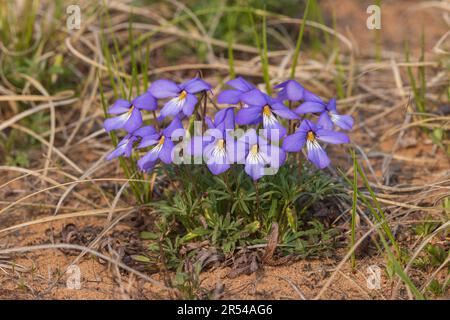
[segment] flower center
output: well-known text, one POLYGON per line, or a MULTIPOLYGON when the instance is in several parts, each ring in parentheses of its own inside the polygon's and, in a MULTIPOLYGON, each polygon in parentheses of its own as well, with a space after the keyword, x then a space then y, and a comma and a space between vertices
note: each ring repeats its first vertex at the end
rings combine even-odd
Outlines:
POLYGON ((307 134, 307 139, 312 142, 313 141, 315 140, 315 135, 313 131, 309 131, 307 134))
POLYGON ((224 149, 224 145, 225 143, 224 139, 219 139, 216 144, 217 147, 221 149, 224 149))
POLYGON ((256 155, 258 152, 258 146, 259 145, 255 144, 250 148, 250 152, 252 155, 256 155))
POLYGON ((263 109, 263 114, 267 116, 271 116, 272 114, 272 112, 270 107, 271 106, 265 105, 263 109))
POLYGON ((163 145, 165 141, 165 136, 161 136, 161 137, 158 143, 159 145, 163 145))
POLYGON ((179 98, 180 100, 184 100, 186 98, 187 94, 188 93, 184 90, 180 93, 179 98))
POLYGON ((135 107, 134 106, 133 104, 128 111, 127 113, 130 114, 132 113, 135 107))

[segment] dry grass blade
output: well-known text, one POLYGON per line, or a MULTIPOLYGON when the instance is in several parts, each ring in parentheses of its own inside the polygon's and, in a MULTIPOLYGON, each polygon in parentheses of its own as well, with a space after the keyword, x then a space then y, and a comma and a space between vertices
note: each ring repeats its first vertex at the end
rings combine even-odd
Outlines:
MULTIPOLYGON (((61 101, 57 101, 51 104, 49 103, 43 104, 26 110, 14 116, 7 120, 0 123, 0 131, 5 129, 17 122, 35 113, 36 113, 40 112, 49 108, 53 105, 53 107, 59 107, 69 105, 77 101, 78 99, 79 98, 74 98, 72 99, 61 99, 61 101)), ((17 99, 17 101, 25 101, 27 100, 17 99)), ((11 100, 5 99, 5 101, 9 101, 11 100)), ((0 101, 2 97, 0 95, 0 101)))
MULTIPOLYGON (((48 145, 48 150, 47 155, 44 166, 44 170, 43 175, 47 177, 48 168, 49 168, 53 150, 54 146, 55 134, 56 120, 55 107, 53 102, 50 98, 49 102, 50 116, 50 129, 51 133, 48 145)), ((40 82, 28 75, 18 73, 19 76, 25 79, 29 82, 39 91, 46 97, 50 96, 48 92, 40 82)))
MULTIPOLYGON (((1 210, 0 209, 0 214, 8 209, 13 207, 17 204, 22 202, 27 199, 52 189, 59 188, 66 189, 66 186, 72 183, 67 183, 62 185, 57 181, 41 174, 40 172, 45 170, 31 170, 19 167, 4 166, 0 166, 0 171, 9 171, 26 173, 20 177, 10 180, 1 186, 3 188, 10 183, 17 180, 22 179, 30 175, 38 178, 44 181, 53 185, 54 186, 49 188, 40 190, 15 201, 1 210)), ((73 194, 77 199, 94 207, 99 208, 99 206, 77 192, 73 194)), ((76 180, 76 177, 71 176, 66 173, 65 176, 74 180, 76 180)))
MULTIPOLYGON (((77 172, 82 173, 85 171, 78 166, 62 152, 57 148, 53 146, 52 148, 51 145, 51 144, 39 135, 33 131, 25 127, 15 124, 10 126, 13 128, 22 131, 28 134, 43 144, 50 148, 63 160, 70 166, 77 171, 77 172)), ((43 169, 45 172, 49 170, 49 166, 43 169)))
POLYGON ((262 261, 269 264, 273 262, 273 257, 278 243, 279 231, 279 227, 278 225, 275 221, 272 225, 271 230, 266 248, 263 256, 262 261))
MULTIPOLYGON (((101 169, 102 167, 102 163, 104 163, 104 159, 106 155, 105 153, 99 160, 98 160, 89 168, 77 179, 79 180, 83 180, 89 177, 97 170, 101 169)), ((56 215, 59 211, 64 201, 76 186, 76 184, 75 184, 68 186, 65 192, 63 193, 58 201, 54 214, 56 215)))
POLYGON ((175 290, 168 287, 162 283, 153 279, 142 273, 138 271, 133 269, 128 266, 92 249, 83 246, 71 244, 50 244, 48 245, 40 245, 21 247, 4 249, 0 249, 0 253, 5 255, 44 250, 69 249, 77 250, 81 251, 85 251, 112 264, 112 265, 116 265, 122 269, 127 271, 162 289, 172 292, 175 290))
MULTIPOLYGON (((60 215, 46 217, 26 222, 8 227, 0 230, 0 234, 9 232, 30 226, 38 224, 46 223, 61 220, 63 220, 80 217, 97 216, 107 216, 112 213, 109 208, 107 209, 101 209, 81 211, 70 213, 58 214, 60 215)), ((119 213, 121 212, 133 210, 132 206, 127 208, 117 208, 112 211, 115 213, 119 213)))

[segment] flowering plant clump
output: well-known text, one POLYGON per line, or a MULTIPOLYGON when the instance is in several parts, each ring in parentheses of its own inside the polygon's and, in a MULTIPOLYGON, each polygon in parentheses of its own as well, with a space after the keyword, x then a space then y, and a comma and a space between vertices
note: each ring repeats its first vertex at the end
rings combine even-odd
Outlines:
POLYGON ((169 252, 169 265, 176 266, 175 258, 184 242, 195 240, 204 240, 220 248, 225 252, 231 252, 239 245, 257 244, 268 235, 274 222, 278 223, 281 242, 288 251, 303 255, 309 255, 329 250, 333 229, 326 230, 320 222, 311 219, 311 209, 321 206, 333 207, 348 196, 338 184, 322 170, 309 170, 304 157, 317 168, 323 169, 331 164, 324 144, 346 144, 350 138, 340 130, 351 130, 354 119, 338 112, 335 98, 326 102, 294 80, 288 80, 274 87, 276 94, 272 97, 241 77, 226 82, 228 88, 217 95, 217 105, 211 97, 212 86, 198 76, 181 84, 165 79, 155 80, 145 93, 131 100, 118 100, 106 111, 113 116, 105 120, 104 128, 114 136, 116 131, 122 136, 114 150, 107 155, 108 160, 119 157, 138 201, 148 204, 159 216, 156 226, 160 233, 151 239, 166 237, 163 249, 169 252), (147 173, 152 173, 152 179, 145 178, 147 173), (157 176, 164 177, 154 183, 157 176))
POLYGON ((352 130, 353 120, 350 115, 342 115, 337 112, 336 99, 332 99, 327 103, 294 80, 288 80, 274 87, 279 90, 273 98, 239 76, 227 83, 232 89, 222 91, 217 98, 218 103, 229 105, 217 111, 212 118, 206 115, 211 85, 198 76, 181 84, 165 79, 154 81, 146 92, 130 101, 119 99, 109 108, 108 113, 117 116, 105 119, 105 131, 121 130, 128 132, 106 159, 112 159, 120 156, 130 157, 133 152, 147 151, 137 162, 138 169, 147 173, 154 169, 159 160, 166 164, 192 163, 192 157, 201 157, 212 174, 217 175, 224 173, 234 164, 243 164, 245 172, 255 181, 266 175, 274 175, 286 160, 286 153, 298 153, 305 149, 307 159, 319 169, 323 169, 330 165, 330 159, 321 143, 336 144, 350 143, 347 135, 336 130, 352 130), (154 117, 153 124, 144 125, 142 111, 152 111, 156 116, 159 101, 163 101, 159 116, 154 117), (191 130, 199 128, 195 124, 195 119, 202 123, 200 130, 191 130), (183 122, 186 117, 190 126, 184 129, 183 122), (171 119, 167 126, 162 126, 166 118, 171 119), (288 107, 297 104, 294 108, 288 107))

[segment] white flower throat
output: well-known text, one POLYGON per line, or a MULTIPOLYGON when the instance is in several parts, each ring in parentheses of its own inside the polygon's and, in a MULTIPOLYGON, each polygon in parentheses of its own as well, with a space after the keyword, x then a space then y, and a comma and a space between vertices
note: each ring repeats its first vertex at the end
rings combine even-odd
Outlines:
POLYGON ((165 140, 165 136, 161 136, 160 140, 159 140, 157 145, 150 151, 153 152, 157 152, 161 151, 162 148, 164 144, 165 140))
POLYGON ((310 150, 317 149, 321 149, 321 147, 318 142, 316 138, 316 136, 314 132, 312 131, 308 131, 307 135, 307 139, 306 144, 308 152, 310 150))
POLYGON ((265 105, 263 108, 263 126, 266 127, 270 127, 277 123, 278 121, 274 115, 270 107, 271 106, 265 105))
POLYGON ((219 139, 216 143, 211 153, 211 157, 215 160, 216 163, 224 163, 224 160, 226 156, 225 142, 224 139, 219 139))
POLYGON ((179 94, 179 96, 172 98, 168 103, 169 114, 171 114, 179 112, 183 106, 185 102, 187 96, 187 92, 184 90, 179 94))
POLYGON ((263 157, 259 151, 259 147, 258 144, 255 144, 251 146, 249 153, 247 157, 247 162, 250 164, 264 164, 265 162, 263 157))

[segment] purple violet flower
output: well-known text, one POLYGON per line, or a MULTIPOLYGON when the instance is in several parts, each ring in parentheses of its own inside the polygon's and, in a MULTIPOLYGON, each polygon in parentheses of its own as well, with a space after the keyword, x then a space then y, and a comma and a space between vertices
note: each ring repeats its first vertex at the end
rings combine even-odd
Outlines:
POLYGON ((133 132, 142 125, 142 116, 140 110, 156 110, 157 106, 156 100, 150 93, 146 92, 133 100, 131 102, 127 100, 121 99, 117 100, 108 110, 108 114, 119 114, 119 116, 111 118, 107 118, 104 123, 104 129, 108 132, 112 130, 124 129, 128 132, 133 132))
POLYGON ((313 93, 305 89, 304 91, 303 98, 304 102, 299 106, 295 109, 295 112, 300 115, 303 115, 309 113, 315 113, 324 112, 326 107, 325 103, 320 97, 313 93))
POLYGON ((155 165, 158 159, 167 164, 172 163, 174 145, 172 138, 184 135, 184 130, 180 118, 174 118, 167 128, 159 132, 151 126, 142 127, 134 133, 137 135, 142 136, 142 140, 138 146, 138 149, 152 146, 152 149, 146 153, 143 157, 138 160, 138 167, 143 171, 151 171, 155 165))
POLYGON ((344 130, 351 130, 353 126, 354 122, 353 118, 349 115, 342 115, 337 113, 336 104, 336 99, 334 98, 329 100, 325 107, 325 111, 323 112, 319 118, 320 123, 324 129, 332 130, 334 124, 344 130))
POLYGON ((234 129, 234 108, 230 107, 217 112, 214 118, 214 122, 208 117, 205 119, 209 129, 206 133, 207 135, 211 130, 211 138, 204 148, 203 155, 209 169, 215 176, 228 170, 234 161, 234 154, 236 143, 233 137, 229 135, 229 131, 234 129))
POLYGON ((134 142, 138 139, 137 137, 131 134, 128 134, 118 143, 116 147, 106 158, 107 160, 111 160, 120 156, 130 157, 132 152, 134 142))
POLYGON ((286 134, 286 130, 280 123, 276 116, 287 119, 298 119, 298 116, 281 102, 263 93, 257 89, 254 89, 241 95, 241 100, 249 105, 249 106, 238 111, 236 118, 236 122, 242 125, 263 123, 263 128, 267 130, 267 138, 274 140, 278 140, 286 134), (278 135, 273 132, 278 129, 278 135))
POLYGON ((200 78, 196 77, 179 85, 172 81, 163 79, 153 82, 149 89, 149 92, 158 99, 172 98, 164 105, 160 113, 160 120, 161 120, 168 116, 174 117, 182 112, 186 116, 190 116, 193 112, 198 100, 195 94, 207 90, 211 90, 211 85, 200 78))
POLYGON ((247 81, 241 77, 236 78, 231 80, 225 83, 235 89, 225 90, 220 93, 217 98, 217 102, 221 104, 236 104, 242 101, 240 98, 242 94, 255 89, 255 86, 247 81))
POLYGON ((347 135, 343 133, 325 129, 321 125, 319 121, 317 125, 307 119, 303 120, 298 129, 295 133, 286 137, 283 142, 282 147, 286 152, 299 152, 304 146, 306 144, 308 160, 321 169, 322 169, 330 165, 330 160, 325 151, 318 142, 318 140, 322 141, 326 143, 336 144, 349 143, 350 141, 347 135))
POLYGON ((297 81, 293 80, 288 80, 279 84, 274 87, 276 89, 281 89, 278 93, 277 98, 282 101, 286 100, 293 101, 297 101, 304 100, 304 97, 306 89, 300 84, 297 81))
POLYGON ((235 141, 232 136, 229 135, 229 131, 234 130, 234 107, 230 107, 221 110, 216 113, 213 121, 210 117, 204 118, 208 128, 204 136, 194 136, 188 144, 186 150, 187 154, 198 156, 202 155, 210 171, 215 175, 221 174, 229 169, 234 160, 235 141))
POLYGON ((269 168, 277 170, 286 161, 286 155, 284 151, 277 146, 273 145, 265 139, 257 135, 256 131, 252 128, 247 131, 237 142, 236 159, 238 163, 245 163, 245 172, 255 181, 265 175, 265 170, 269 168))
POLYGON ((277 88, 281 88, 277 95, 278 99, 282 101, 286 100, 293 101, 299 101, 303 100, 303 102, 300 106, 296 108, 295 112, 300 115, 311 113, 323 112, 327 110, 327 106, 321 98, 315 94, 310 91, 306 89, 295 80, 288 80, 274 87, 277 88))

